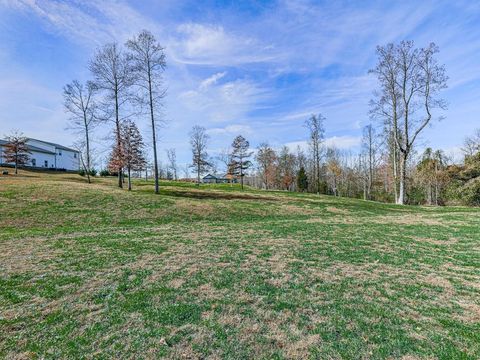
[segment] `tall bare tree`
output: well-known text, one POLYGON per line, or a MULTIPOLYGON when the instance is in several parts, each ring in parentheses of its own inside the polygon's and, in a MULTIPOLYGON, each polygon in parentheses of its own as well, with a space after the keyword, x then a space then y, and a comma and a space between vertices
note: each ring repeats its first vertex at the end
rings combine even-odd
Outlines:
POLYGON ((314 181, 316 185, 316 190, 317 194, 320 193, 321 182, 321 163, 324 151, 324 125, 325 117, 321 114, 317 115, 313 115, 305 122, 305 126, 309 132, 309 145, 311 153, 312 162, 313 166, 313 171, 314 181))
POLYGON ((432 43, 425 48, 415 48, 413 41, 403 41, 396 45, 392 44, 377 47, 378 62, 376 68, 370 71, 378 76, 380 89, 376 94, 376 99, 373 101, 375 112, 384 115, 392 130, 394 140, 400 156, 399 183, 399 190, 396 202, 404 205, 406 198, 406 178, 408 161, 416 139, 423 130, 431 121, 433 117, 432 111, 437 108, 446 109, 445 101, 437 98, 438 92, 446 87, 447 78, 444 66, 439 65, 435 57, 439 50, 437 46, 432 43))
POLYGON ((376 131, 372 124, 366 125, 363 130, 362 145, 362 154, 363 152, 366 167, 365 198, 371 201, 372 195, 372 191, 375 178, 375 174, 378 161, 378 153, 381 143, 378 136, 376 131))
POLYGON ((231 163, 230 169, 231 169, 233 175, 237 175, 240 176, 241 186, 242 190, 244 187, 244 181, 245 171, 253 165, 249 159, 253 153, 249 149, 249 143, 242 135, 238 135, 232 142, 231 163))
POLYGON ((268 190, 270 185, 273 185, 274 180, 275 176, 275 163, 277 159, 277 156, 274 150, 266 143, 261 143, 258 148, 256 153, 255 159, 258 165, 264 185, 266 190, 268 190))
MULTIPOLYGON (((94 78, 95 86, 106 93, 106 98, 102 105, 104 114, 102 118, 114 121, 115 125, 114 131, 115 137, 116 147, 120 152, 121 144, 121 123, 123 119, 120 114, 121 107, 129 100, 129 91, 134 79, 129 61, 127 56, 119 47, 117 43, 110 43, 97 50, 96 54, 90 63, 89 68, 94 78)), ((118 172, 118 187, 123 188, 123 170, 120 166, 116 171, 118 172)), ((116 162, 119 167, 121 162, 116 162)))
POLYGON ((339 196, 339 179, 342 174, 342 166, 340 160, 340 154, 338 150, 334 147, 329 147, 326 151, 326 161, 327 181, 330 188, 334 196, 339 196))
POLYGON ((171 148, 166 150, 169 163, 169 167, 172 173, 174 180, 178 180, 177 171, 178 170, 176 156, 176 152, 174 148, 171 148))
POLYGON ((4 146, 4 150, 3 155, 5 163, 14 163, 15 169, 15 174, 18 174, 18 167, 26 165, 30 158, 31 153, 27 145, 27 139, 21 132, 15 131, 6 137, 6 143, 4 146))
MULTIPOLYGON (((80 145, 85 144, 85 158, 84 169, 87 174, 88 183, 90 183, 91 162, 90 133, 94 126, 98 124, 98 117, 96 116, 97 106, 95 99, 95 95, 97 91, 97 87, 93 82, 89 81, 84 85, 75 79, 72 83, 65 85, 63 91, 65 110, 71 114, 69 121, 69 127, 74 130, 82 133, 83 140, 77 145, 80 150, 84 147, 80 145)), ((83 161, 83 156, 81 160, 83 161)))
POLYGON ((143 30, 135 37, 127 42, 126 45, 130 51, 130 55, 133 62, 133 66, 136 76, 136 83, 141 91, 139 101, 144 105, 148 107, 151 125, 154 166, 155 188, 155 193, 159 193, 159 173, 157 151, 157 140, 156 129, 157 125, 160 120, 160 109, 162 105, 162 99, 166 96, 166 91, 163 86, 163 80, 162 76, 166 66, 166 61, 164 49, 155 38, 153 34, 146 30, 143 30))
POLYGON ((195 169, 197 176, 197 185, 201 184, 200 183, 200 175, 209 169, 210 166, 208 154, 206 150, 209 138, 205 128, 197 125, 195 125, 192 129, 190 133, 190 142, 192 149, 192 163, 191 167, 195 169))

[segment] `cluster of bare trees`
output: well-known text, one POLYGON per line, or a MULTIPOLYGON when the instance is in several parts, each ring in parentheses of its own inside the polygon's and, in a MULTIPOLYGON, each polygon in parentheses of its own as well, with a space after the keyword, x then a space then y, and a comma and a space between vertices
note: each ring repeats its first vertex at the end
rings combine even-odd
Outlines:
MULTIPOLYGON (((325 146, 325 117, 321 114, 311 116, 305 123, 308 134, 308 150, 305 155, 301 150, 292 155, 287 147, 277 151, 265 144, 259 147, 256 155, 257 165, 257 174, 261 180, 261 186, 267 189, 299 190, 343 196, 361 197, 370 200, 394 201, 399 204, 411 202, 418 187, 422 188, 425 202, 429 204, 437 204, 441 202, 441 194, 446 182, 446 177, 442 172, 447 168, 447 159, 441 152, 428 149, 420 158, 415 156, 415 144, 420 134, 432 120, 442 118, 435 112, 446 108, 445 102, 438 96, 440 91, 446 87, 447 78, 444 66, 438 64, 436 57, 439 48, 433 43, 424 48, 416 48, 412 41, 403 41, 397 44, 391 44, 377 47, 378 61, 376 67, 369 72, 377 77, 379 86, 371 103, 371 117, 373 122, 364 128, 360 153, 356 155, 325 146)), ((475 137, 465 143, 468 153, 477 152, 475 137)))
MULTIPOLYGON (((123 187, 125 170, 131 175, 131 171, 145 166, 144 143, 133 119, 148 118, 152 136, 153 168, 155 183, 155 192, 159 193, 159 172, 157 148, 157 138, 158 124, 161 119, 162 100, 165 95, 162 76, 166 66, 164 49, 149 31, 145 30, 126 42, 124 47, 115 42, 107 44, 97 50, 89 64, 92 80, 83 84, 76 80, 64 87, 64 102, 66 111, 70 113, 70 127, 82 134, 78 146, 82 151, 82 163, 86 173, 90 174, 92 167, 91 133, 97 125, 109 123, 113 124, 112 137, 114 141, 108 167, 118 175, 118 186, 123 187)), ((130 179, 128 188, 132 189, 130 179)))
MULTIPOLYGON (((235 137, 229 149, 222 150, 216 157, 209 156, 207 150, 210 137, 204 127, 195 125, 189 134, 193 161, 183 169, 184 177, 189 177, 191 168, 194 172, 198 184, 205 172, 218 172, 218 161, 230 179, 239 180, 243 190, 244 183, 266 189, 308 192, 362 198, 369 200, 437 205, 456 200, 469 204, 480 204, 480 129, 466 139, 463 148, 465 159, 463 164, 455 164, 440 150, 427 149, 421 154, 417 153, 416 145, 423 130, 435 119, 440 119, 446 104, 439 96, 442 89, 446 88, 447 78, 444 67, 437 62, 438 47, 433 43, 424 48, 416 48, 411 40, 377 47, 377 65, 369 72, 377 77, 378 85, 370 104, 371 124, 364 126, 360 152, 356 154, 325 145, 325 115, 314 114, 305 121, 307 146, 293 150, 286 146, 275 148, 263 142, 253 152, 247 139, 240 135, 235 137)), ((179 179, 176 149, 166 149, 167 162, 165 166, 159 161, 157 152, 158 124, 161 118, 162 100, 165 95, 162 76, 166 66, 164 50, 151 33, 145 30, 127 42, 123 47, 116 43, 107 44, 97 50, 89 64, 92 80, 82 83, 75 80, 64 87, 64 102, 66 111, 71 115, 69 125, 82 136, 78 146, 82 151, 81 162, 87 177, 92 169, 91 135, 97 126, 110 123, 113 143, 108 165, 110 172, 118 175, 118 186, 123 188, 124 172, 128 174, 128 188, 131 189, 131 173, 151 168, 155 179, 155 192, 159 192, 159 178, 179 179), (143 118, 147 120, 152 136, 152 164, 146 163, 146 146, 135 121, 143 118)), ((29 154, 25 138, 20 134, 11 134, 3 156, 17 167, 26 163, 29 154)))
POLYGON ((433 43, 424 48, 415 48, 413 41, 403 41, 398 44, 391 44, 377 47, 378 64, 371 72, 377 76, 379 87, 372 102, 372 115, 382 121, 386 135, 390 143, 390 153, 396 203, 404 204, 407 197, 407 168, 416 141, 419 135, 432 120, 436 109, 446 109, 446 103, 438 97, 439 92, 446 87, 447 78, 444 66, 438 64, 435 56, 440 49, 433 43))

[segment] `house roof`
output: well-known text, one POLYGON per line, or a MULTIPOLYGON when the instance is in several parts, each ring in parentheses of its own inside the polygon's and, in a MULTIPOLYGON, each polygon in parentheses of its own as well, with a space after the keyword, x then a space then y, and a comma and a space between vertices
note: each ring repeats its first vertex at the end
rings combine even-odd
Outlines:
POLYGON ((60 149, 74 152, 78 152, 78 150, 73 149, 59 144, 46 141, 33 138, 27 138, 28 140, 32 140, 42 142, 49 145, 53 146, 56 148, 60 149))
POLYGON ((228 179, 228 175, 211 174, 210 173, 208 174, 207 175, 202 178, 204 179, 214 178, 217 179, 228 179))
MULTIPOLYGON (((41 152, 42 153, 48 154, 55 155, 55 152, 50 151, 39 147, 28 144, 27 143, 27 147, 29 151, 41 152)), ((0 145, 4 145, 8 144, 8 142, 0 139, 0 145)), ((74 151, 73 149, 72 151, 74 151)))

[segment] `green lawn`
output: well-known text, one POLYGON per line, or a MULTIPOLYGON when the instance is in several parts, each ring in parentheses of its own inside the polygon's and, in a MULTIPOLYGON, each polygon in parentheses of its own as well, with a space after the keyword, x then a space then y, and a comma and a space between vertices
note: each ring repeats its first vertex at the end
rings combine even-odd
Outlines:
POLYGON ((480 209, 452 208, 403 207, 334 197, 248 190, 242 191, 236 186, 225 185, 196 187, 191 184, 162 183, 161 195, 154 196, 151 183, 136 181, 132 192, 116 189, 114 179, 97 179, 90 186, 78 175, 46 174, 23 172, 18 176, 0 177, 0 358, 168 358, 283 359, 287 358, 348 359, 394 359, 403 358, 480 359, 480 209))

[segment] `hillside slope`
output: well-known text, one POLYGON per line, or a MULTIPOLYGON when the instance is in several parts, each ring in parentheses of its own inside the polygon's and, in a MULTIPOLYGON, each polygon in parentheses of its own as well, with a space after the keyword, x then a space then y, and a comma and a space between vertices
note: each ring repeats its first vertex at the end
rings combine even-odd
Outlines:
POLYGON ((324 196, 245 190, 227 185, 194 187, 191 183, 163 183, 160 196, 153 195, 151 182, 137 181, 131 193, 115 188, 114 179, 97 179, 89 186, 80 176, 21 172, 20 176, 0 177, 0 357, 47 358, 109 357, 114 358, 229 358, 427 358, 480 358, 480 210, 468 208, 447 208, 406 207, 324 196))

